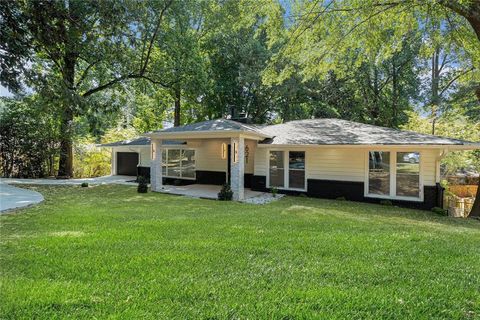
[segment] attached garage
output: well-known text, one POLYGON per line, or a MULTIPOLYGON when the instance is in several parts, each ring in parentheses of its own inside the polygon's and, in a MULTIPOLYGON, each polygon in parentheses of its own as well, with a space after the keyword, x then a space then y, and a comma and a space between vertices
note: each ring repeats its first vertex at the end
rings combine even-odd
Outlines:
POLYGON ((145 176, 149 180, 150 176, 151 148, 150 139, 145 137, 141 137, 136 139, 120 141, 99 145, 99 147, 106 148, 111 148, 112 154, 112 160, 111 175, 145 176))
POLYGON ((137 167, 139 163, 139 154, 136 152, 117 152, 116 155, 117 170, 116 174, 119 175, 136 176, 137 174, 137 167))

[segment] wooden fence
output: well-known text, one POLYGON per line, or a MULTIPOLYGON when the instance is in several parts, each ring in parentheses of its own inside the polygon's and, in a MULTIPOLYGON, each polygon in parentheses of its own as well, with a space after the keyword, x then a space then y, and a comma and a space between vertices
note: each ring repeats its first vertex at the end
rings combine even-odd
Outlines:
POLYGON ((449 216, 456 217, 468 217, 472 209, 475 199, 474 197, 459 197, 453 194, 446 194, 444 197, 444 208, 448 209, 449 216))

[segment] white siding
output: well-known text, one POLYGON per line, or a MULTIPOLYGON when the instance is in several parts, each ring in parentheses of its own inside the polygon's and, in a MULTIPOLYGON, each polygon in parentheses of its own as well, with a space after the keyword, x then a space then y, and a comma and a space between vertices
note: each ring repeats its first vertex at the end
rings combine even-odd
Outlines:
POLYGON ((337 180, 340 181, 354 181, 363 182, 365 178, 365 160, 364 151, 360 149, 338 149, 316 148, 310 148, 306 150, 306 159, 307 179, 337 180))
MULTIPOLYGON (((211 171, 220 171, 227 172, 227 159, 222 159, 222 143, 230 144, 230 139, 204 139, 194 147, 196 151, 195 155, 196 165, 196 170, 211 171)), ((189 146, 191 142, 187 142, 187 146, 189 146)))
POLYGON ((254 175, 261 176, 265 176, 267 175, 268 167, 267 158, 268 160, 268 151, 270 151, 266 148, 257 148, 256 147, 254 159, 255 157, 254 170, 254 175))
POLYGON ((150 167, 151 163, 151 146, 149 145, 147 146, 138 148, 139 152, 140 161, 139 166, 146 167, 150 167))
POLYGON ((439 154, 438 150, 433 149, 431 150, 425 149, 421 151, 421 168, 423 175, 423 181, 425 186, 434 186, 436 182, 436 160, 439 154))

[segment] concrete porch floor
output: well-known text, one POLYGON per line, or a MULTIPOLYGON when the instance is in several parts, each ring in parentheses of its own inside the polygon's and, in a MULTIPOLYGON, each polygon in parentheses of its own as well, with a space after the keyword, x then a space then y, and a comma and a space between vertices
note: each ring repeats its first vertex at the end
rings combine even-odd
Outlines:
MULTIPOLYGON (((216 199, 218 198, 218 194, 221 190, 221 186, 216 185, 194 184, 183 186, 164 185, 160 192, 181 195, 199 198, 216 199)), ((263 192, 253 191, 246 187, 244 192, 245 196, 245 200, 263 195, 263 192)))

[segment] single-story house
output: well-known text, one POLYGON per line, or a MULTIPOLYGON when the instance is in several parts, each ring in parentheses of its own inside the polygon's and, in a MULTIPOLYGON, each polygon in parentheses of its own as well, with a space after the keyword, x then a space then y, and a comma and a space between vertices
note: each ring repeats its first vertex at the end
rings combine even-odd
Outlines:
POLYGON ((398 205, 427 209, 442 205, 443 189, 440 185, 440 160, 450 151, 480 149, 480 143, 447 138, 335 119, 316 119, 292 121, 280 124, 264 126, 247 124, 225 119, 217 119, 146 133, 144 138, 104 145, 113 149, 112 174, 146 174, 150 163, 151 186, 153 191, 161 191, 164 184, 218 184, 229 183, 234 193, 234 198, 240 200, 244 198, 244 188, 250 188, 256 191, 266 191, 275 188, 281 193, 304 194, 314 197, 329 198, 344 198, 348 200, 371 202, 389 200, 398 205), (133 152, 138 155, 126 155, 133 152))

